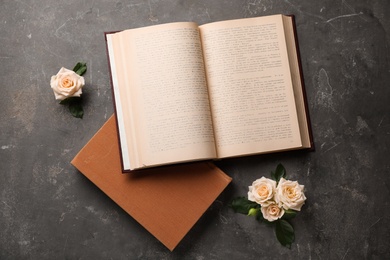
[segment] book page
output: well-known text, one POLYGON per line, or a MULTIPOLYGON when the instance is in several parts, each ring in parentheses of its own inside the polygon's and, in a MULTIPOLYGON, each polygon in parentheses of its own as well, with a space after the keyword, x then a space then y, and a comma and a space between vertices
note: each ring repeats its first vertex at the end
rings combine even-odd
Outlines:
POLYGON ((304 91, 303 80, 301 79, 300 70, 299 57, 298 57, 296 41, 294 33, 294 29, 293 18, 288 16, 283 16, 283 22, 284 26, 288 52, 290 66, 291 72, 294 91, 294 95, 296 102, 297 113, 303 147, 310 148, 311 144, 309 129, 309 125, 307 112, 305 106, 304 95, 304 91))
POLYGON ((130 157, 134 168, 153 166, 176 162, 215 158, 216 154, 215 147, 203 58, 198 27, 193 23, 175 23, 128 30, 111 35, 111 39, 114 43, 115 60, 117 65, 118 85, 121 107, 116 106, 117 111, 122 109, 126 135, 130 152, 130 157))
POLYGON ((295 103, 285 37, 283 30, 283 23, 281 15, 244 19, 213 23, 200 26, 211 106, 217 148, 218 158, 298 148, 302 146, 295 103))

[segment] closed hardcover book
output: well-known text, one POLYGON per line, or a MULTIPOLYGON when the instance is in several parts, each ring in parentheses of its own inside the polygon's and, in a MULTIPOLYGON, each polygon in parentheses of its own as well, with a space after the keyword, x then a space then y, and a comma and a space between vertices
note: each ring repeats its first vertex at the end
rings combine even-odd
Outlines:
POLYGON ((146 169, 141 174, 134 172, 126 174, 122 174, 116 122, 113 115, 75 157, 71 162, 76 168, 146 229, 172 251, 231 181, 230 177, 212 163, 208 162, 201 162, 146 169), (183 205, 191 205, 191 207, 183 207, 183 205))

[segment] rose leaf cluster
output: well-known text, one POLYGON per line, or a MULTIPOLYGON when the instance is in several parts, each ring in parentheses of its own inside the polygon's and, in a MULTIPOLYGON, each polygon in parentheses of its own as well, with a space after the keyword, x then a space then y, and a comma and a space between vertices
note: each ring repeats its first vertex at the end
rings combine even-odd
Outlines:
POLYGON ((274 224, 276 236, 279 241, 283 246, 290 247, 294 239, 294 230, 292 225, 287 221, 295 217, 305 203, 306 197, 304 193, 304 185, 300 185, 297 181, 292 181, 285 179, 286 171, 282 164, 278 164, 276 168, 275 172, 271 172, 271 178, 262 177, 254 181, 249 187, 247 198, 241 197, 234 199, 230 205, 235 212, 248 215, 249 216, 255 216, 257 220, 265 222, 269 224, 274 224))

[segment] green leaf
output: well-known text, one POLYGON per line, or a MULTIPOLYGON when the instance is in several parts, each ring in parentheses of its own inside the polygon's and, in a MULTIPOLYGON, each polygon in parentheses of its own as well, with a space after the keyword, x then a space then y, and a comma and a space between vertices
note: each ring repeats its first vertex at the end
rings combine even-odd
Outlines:
POLYGON ((291 248, 291 245, 295 239, 294 230, 290 223, 285 220, 281 219, 280 219, 276 221, 275 226, 275 233, 278 240, 282 245, 286 247, 291 248))
POLYGON ((237 213, 248 215, 249 211, 253 208, 258 208, 261 206, 255 202, 249 201, 247 198, 243 197, 238 197, 231 202, 230 207, 237 213))
POLYGON ((73 69, 73 71, 77 73, 77 74, 81 76, 87 71, 87 67, 85 62, 78 62, 73 69))
POLYGON ((276 168, 275 172, 271 172, 271 175, 272 179, 276 181, 276 183, 277 181, 278 183, 281 178, 286 176, 286 171, 283 165, 279 163, 276 168))
POLYGON ((79 118, 83 118, 84 113, 83 108, 80 102, 73 102, 69 104, 69 110, 74 117, 79 118))
POLYGON ((69 109, 69 110, 74 117, 79 118, 83 118, 83 113, 84 115, 82 104, 82 98, 80 97, 70 97, 60 101, 60 104, 64 105, 68 105, 69 109))
POLYGON ((261 213, 256 215, 256 220, 261 221, 262 223, 262 221, 267 222, 268 222, 263 216, 263 215, 261 211, 261 207, 259 210, 260 212, 258 213, 261 213))
POLYGON ((288 209, 290 210, 285 210, 285 212, 283 216, 281 217, 284 219, 292 219, 296 216, 298 212, 294 210, 288 209))

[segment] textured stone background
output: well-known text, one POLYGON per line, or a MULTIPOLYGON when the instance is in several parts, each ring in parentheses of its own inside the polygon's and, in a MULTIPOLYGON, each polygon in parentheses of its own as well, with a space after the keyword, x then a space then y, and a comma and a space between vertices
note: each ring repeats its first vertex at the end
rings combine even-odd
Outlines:
POLYGON ((220 1, 139 0, 119 1, 95 0, 76 1, 20 0, 2 0, 0 6, 0 259, 260 259, 390 259, 390 169, 389 154, 390 136, 390 69, 389 65, 390 21, 390 2, 386 0, 337 0, 314 1, 292 0, 235 0, 220 1), (95 133, 113 112, 113 108, 103 32, 177 21, 194 21, 200 24, 221 20, 267 15, 276 13, 295 14, 316 149, 315 153, 297 152, 226 160, 218 163, 234 180, 172 253, 70 165, 70 161, 95 133), (251 218, 234 213, 226 206, 233 197, 246 194, 248 185, 255 179, 268 174, 280 162, 284 164, 291 179, 295 179, 306 186, 308 200, 303 210, 293 222, 296 232, 296 240, 291 250, 281 247, 274 237, 273 230, 251 218), (84 91, 85 115, 83 120, 73 118, 63 106, 57 104, 49 85, 50 76, 56 74, 61 66, 72 68, 77 61, 87 61, 88 67, 84 91))

